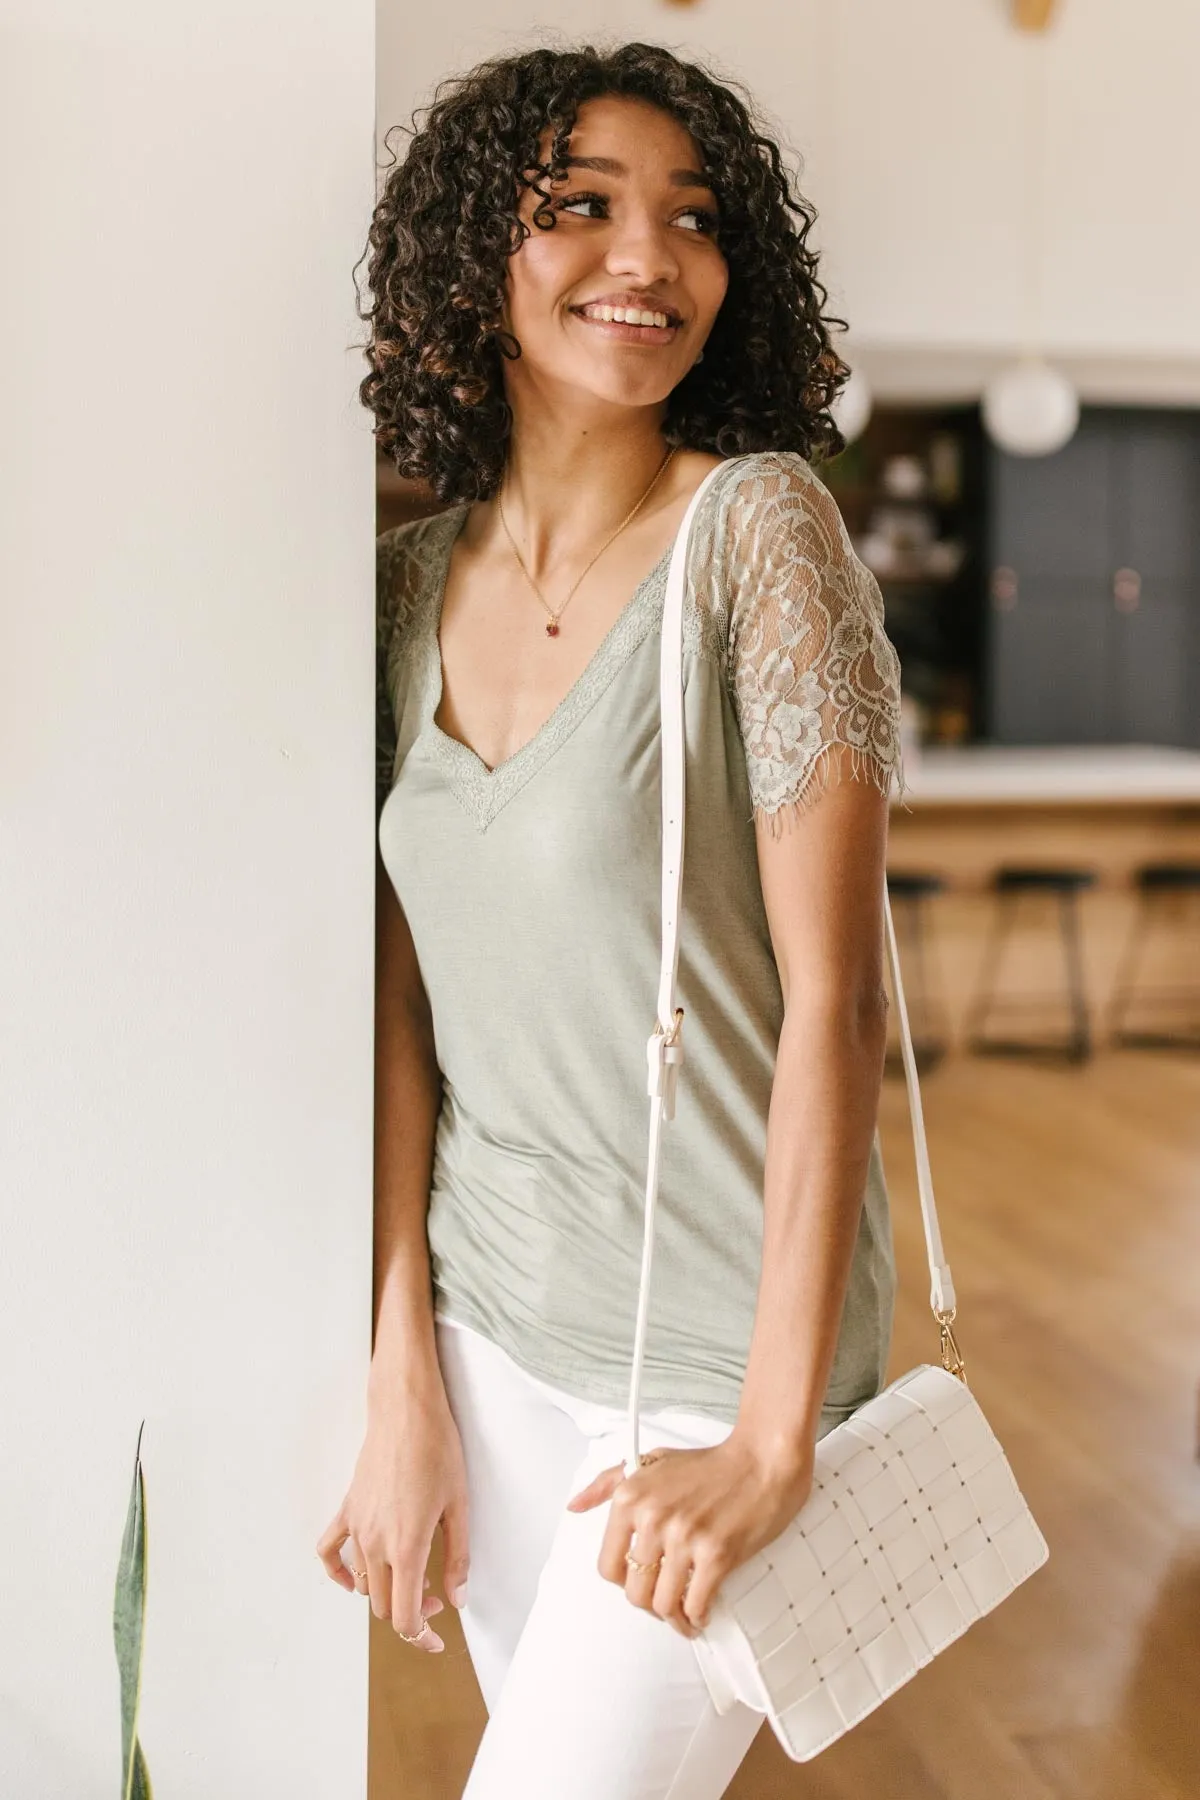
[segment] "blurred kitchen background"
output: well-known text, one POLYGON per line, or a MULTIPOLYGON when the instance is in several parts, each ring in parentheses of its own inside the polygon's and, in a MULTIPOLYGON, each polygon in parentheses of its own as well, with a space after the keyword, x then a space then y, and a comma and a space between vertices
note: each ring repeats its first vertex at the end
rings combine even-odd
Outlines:
MULTIPOLYGON (((540 8, 547 38, 636 37, 666 42, 747 84, 802 165, 832 309, 851 325, 839 346, 855 372, 838 409, 848 448, 820 469, 880 590, 902 664, 909 795, 892 809, 889 879, 968 1371, 1052 1546, 1048 1568, 850 1737, 803 1770, 786 1765, 764 1730, 730 1794, 852 1800, 1200 1800, 1200 1465, 1197 1461, 1200 1299, 1200 241, 1194 192, 1200 170, 1200 11, 1178 0, 796 0, 784 10, 756 0, 540 8)), ((409 1657, 387 1628, 372 1623, 371 1795, 440 1800, 459 1793, 484 1716, 450 1612, 447 1658, 409 1657)), ((450 71, 530 40, 528 15, 475 0, 442 15, 380 5, 377 122, 381 138, 450 71)), ((902 1281, 892 1374, 933 1356, 904 1088, 893 1044, 881 1113, 902 1281)), ((379 529, 438 504, 379 465, 379 529)))

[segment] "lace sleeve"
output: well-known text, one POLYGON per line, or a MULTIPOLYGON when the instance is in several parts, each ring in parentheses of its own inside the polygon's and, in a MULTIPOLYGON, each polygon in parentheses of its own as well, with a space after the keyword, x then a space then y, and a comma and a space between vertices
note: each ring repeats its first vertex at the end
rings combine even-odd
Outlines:
POLYGON ((738 483, 729 512, 730 608, 728 680, 744 748, 755 816, 768 822, 773 834, 816 799, 844 763, 828 753, 835 744, 846 747, 851 776, 868 780, 887 796, 896 777, 898 794, 905 788, 900 745, 900 666, 895 650, 885 632, 882 597, 876 579, 855 555, 834 498, 798 453, 767 452, 738 483))

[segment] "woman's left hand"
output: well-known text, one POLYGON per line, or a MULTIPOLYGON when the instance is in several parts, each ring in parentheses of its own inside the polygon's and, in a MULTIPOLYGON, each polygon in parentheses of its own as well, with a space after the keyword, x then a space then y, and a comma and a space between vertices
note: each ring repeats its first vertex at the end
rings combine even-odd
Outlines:
POLYGON ((717 1446, 684 1450, 661 1447, 633 1476, 625 1477, 623 1463, 605 1470, 567 1503, 568 1511, 584 1512, 611 1499, 612 1505, 597 1566, 602 1576, 625 1589, 629 1601, 669 1622, 680 1634, 692 1639, 706 1621, 710 1601, 730 1573, 784 1531, 810 1495, 814 1466, 813 1447, 781 1459, 765 1455, 754 1442, 734 1432, 717 1446), (662 1563, 640 1574, 625 1563, 627 1551, 640 1563, 662 1563))

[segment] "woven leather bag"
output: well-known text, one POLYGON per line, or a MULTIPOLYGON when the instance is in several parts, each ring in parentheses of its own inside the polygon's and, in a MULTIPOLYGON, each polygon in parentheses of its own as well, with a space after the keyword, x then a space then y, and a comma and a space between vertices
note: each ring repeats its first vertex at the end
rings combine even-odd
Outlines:
MULTIPOLYGON (((809 1499, 781 1535, 728 1575, 711 1604, 709 1625, 691 1641, 715 1707, 723 1714, 738 1700, 766 1715, 786 1754, 795 1761, 809 1760, 855 1725, 1039 1568, 1049 1553, 1001 1448, 968 1386, 953 1330, 956 1308, 950 1270, 943 1253, 893 922, 885 889, 883 913, 899 1023, 931 1284, 931 1305, 940 1333, 940 1365, 921 1364, 866 1403, 815 1445, 815 1473, 809 1499)), ((694 515, 716 468, 702 481, 680 525, 669 570, 662 629, 662 956, 656 1023, 648 1044, 649 1139, 644 1242, 629 1403, 631 1453, 624 1466, 628 1476, 639 1469, 639 1395, 649 1294, 663 1120, 672 1120, 682 1053, 683 1010, 675 1005, 685 797, 682 661, 682 611, 688 540, 694 515)))

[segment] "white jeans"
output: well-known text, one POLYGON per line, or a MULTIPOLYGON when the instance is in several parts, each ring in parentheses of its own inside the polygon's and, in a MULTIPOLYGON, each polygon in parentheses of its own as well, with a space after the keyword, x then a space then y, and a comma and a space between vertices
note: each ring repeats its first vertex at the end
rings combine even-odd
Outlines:
MULTIPOLYGON (((468 1484, 470 1573, 460 1621, 489 1717, 462 1800, 720 1800, 765 1719, 739 1702, 719 1716, 710 1700, 691 1642, 662 1620, 635 1605, 596 1568, 610 1507, 605 1503, 579 1515, 565 1511, 566 1500, 628 1454, 627 1411, 577 1400, 527 1374, 498 1347, 471 1329, 439 1320, 435 1330, 445 1389, 462 1439, 468 1484)), ((732 1427, 716 1419, 672 1409, 642 1415, 641 1447, 695 1448, 722 1442, 732 1427)))

